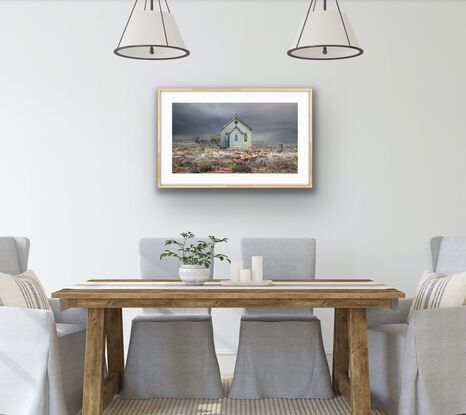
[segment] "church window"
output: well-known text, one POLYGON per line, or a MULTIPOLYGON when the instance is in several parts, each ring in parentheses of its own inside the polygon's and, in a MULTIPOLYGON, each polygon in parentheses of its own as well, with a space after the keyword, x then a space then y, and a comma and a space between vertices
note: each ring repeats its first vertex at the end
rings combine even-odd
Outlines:
POLYGON ((238 136, 239 135, 235 134, 235 141, 238 141, 238 136))

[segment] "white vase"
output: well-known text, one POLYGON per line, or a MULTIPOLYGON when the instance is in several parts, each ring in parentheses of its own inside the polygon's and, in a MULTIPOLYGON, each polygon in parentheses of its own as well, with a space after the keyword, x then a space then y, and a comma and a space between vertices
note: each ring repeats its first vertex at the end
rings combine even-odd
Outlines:
POLYGON ((211 270, 201 265, 188 265, 182 264, 179 269, 179 276, 183 283, 187 285, 201 285, 205 283, 210 277, 211 270))

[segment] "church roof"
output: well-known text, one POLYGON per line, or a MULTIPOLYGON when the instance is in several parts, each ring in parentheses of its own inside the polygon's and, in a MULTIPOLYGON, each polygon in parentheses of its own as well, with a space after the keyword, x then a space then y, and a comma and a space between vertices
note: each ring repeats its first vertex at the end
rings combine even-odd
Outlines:
POLYGON ((233 121, 237 120, 239 121, 249 129, 252 131, 252 128, 249 126, 236 115, 234 117, 222 127, 220 131, 221 131, 233 121))
POLYGON ((235 127, 231 130, 229 134, 233 132, 235 129, 240 130, 238 131, 242 134, 245 134, 243 130, 237 125, 235 125, 235 127))

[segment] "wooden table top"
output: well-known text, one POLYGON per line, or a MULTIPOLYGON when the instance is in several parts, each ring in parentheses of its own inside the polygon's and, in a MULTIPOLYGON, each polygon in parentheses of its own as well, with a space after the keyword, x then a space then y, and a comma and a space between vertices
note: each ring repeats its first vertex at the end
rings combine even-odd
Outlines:
POLYGON ((280 280, 274 279, 273 286, 240 286, 221 286, 221 280, 212 280, 201 286, 187 286, 176 280, 170 279, 94 279, 53 293, 51 297, 61 299, 62 308, 75 307, 99 308, 154 307, 187 307, 192 308, 219 307, 223 308, 236 307, 285 307, 289 308, 312 307, 353 308, 385 308, 396 307, 398 299, 406 297, 404 293, 396 289, 379 284, 369 279, 344 279, 280 280))

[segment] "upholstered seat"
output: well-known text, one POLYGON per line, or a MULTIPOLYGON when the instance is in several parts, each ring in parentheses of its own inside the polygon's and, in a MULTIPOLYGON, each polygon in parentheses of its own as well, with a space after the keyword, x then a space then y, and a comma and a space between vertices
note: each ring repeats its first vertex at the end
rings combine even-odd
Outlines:
MULTIPOLYGON (((408 316, 412 299, 400 301, 399 310, 368 310, 368 332, 371 394, 374 407, 380 408, 389 415, 423 415, 458 414, 466 413, 466 353, 466 307, 456 307, 414 311, 408 323, 408 316)), ((431 244, 433 271, 448 275, 466 272, 466 238, 432 238, 431 244)))
MULTIPOLYGON (((390 395, 401 396, 401 374, 398 370, 404 357, 404 353, 406 346, 406 340, 408 324, 388 324, 386 325, 378 326, 370 330, 369 335, 372 350, 376 349, 379 351, 377 354, 371 353, 370 366, 371 375, 370 380, 373 387, 374 407, 380 408, 390 395)), ((386 413, 390 414, 395 413, 397 408, 386 407, 386 413)))
MULTIPOLYGON (((83 375, 87 312, 81 309, 71 309, 64 312, 59 312, 59 304, 57 300, 49 300, 52 310, 41 310, 10 307, 0 307, 0 413, 32 415, 74 415, 80 410, 82 403, 83 375)), ((17 275, 27 270, 29 242, 26 238, 9 238, 0 238, 0 272, 17 275)))
MULTIPOLYGON (((330 383, 330 374, 323 346, 320 322, 318 318, 314 316, 309 308, 274 309, 268 308, 245 309, 241 322, 239 346, 230 397, 236 399, 287 398, 330 398, 334 396, 330 383)), ((306 238, 278 239, 243 239, 242 244, 242 257, 246 268, 250 267, 252 256, 264 256, 264 277, 274 279, 315 278, 315 240, 306 238)))
MULTIPOLYGON (((164 397, 189 398, 222 398, 223 394, 219 368, 215 352, 211 314, 209 309, 151 309, 143 309, 143 314, 133 319, 130 342, 121 397, 128 399, 138 399, 164 397)), ((179 261, 169 258, 160 261, 160 254, 165 248, 163 238, 149 238, 140 240, 139 253, 140 274, 142 278, 170 278, 178 280, 179 261)))

